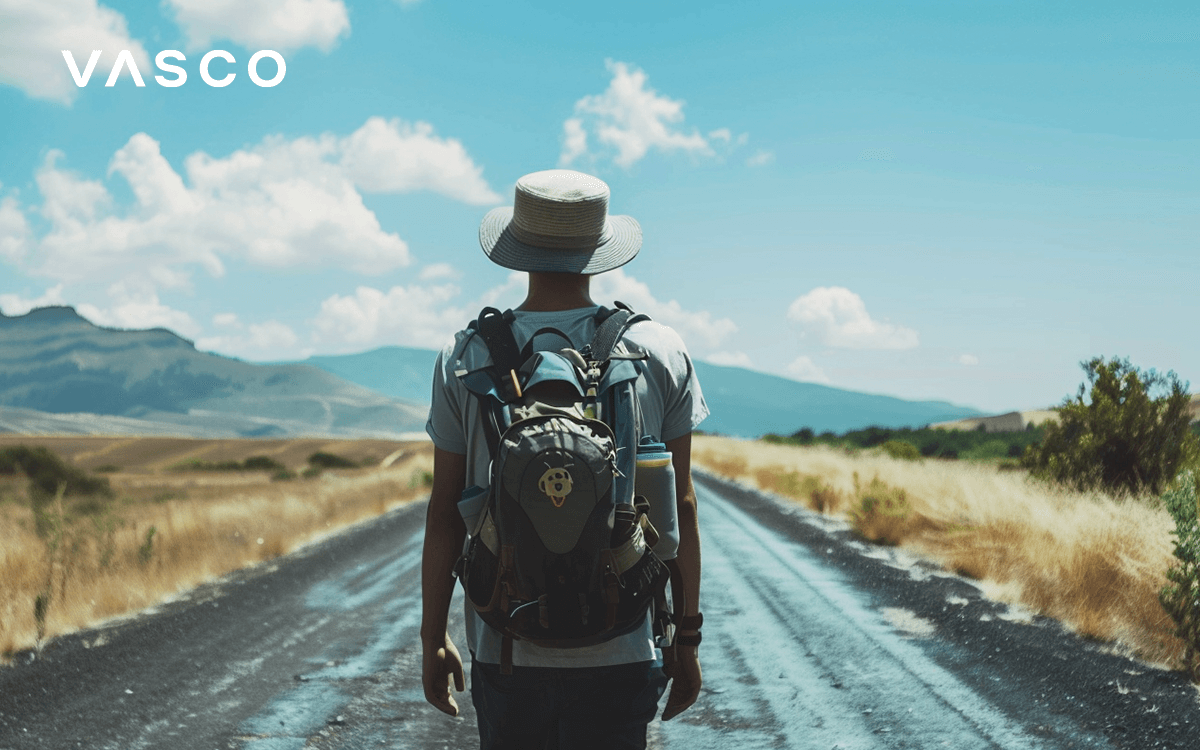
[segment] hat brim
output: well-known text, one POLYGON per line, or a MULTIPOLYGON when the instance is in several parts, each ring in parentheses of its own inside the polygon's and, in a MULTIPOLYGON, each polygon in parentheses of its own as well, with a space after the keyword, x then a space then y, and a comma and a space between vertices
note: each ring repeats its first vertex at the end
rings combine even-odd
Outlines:
POLYGON ((513 206, 492 209, 480 224, 479 237, 482 249, 492 261, 505 268, 528 272, 549 272, 583 274, 598 274, 624 265, 636 256, 641 247, 642 235, 639 223, 631 217, 621 215, 607 216, 607 240, 593 248, 578 250, 550 249, 526 244, 517 239, 509 229, 513 214, 513 206))

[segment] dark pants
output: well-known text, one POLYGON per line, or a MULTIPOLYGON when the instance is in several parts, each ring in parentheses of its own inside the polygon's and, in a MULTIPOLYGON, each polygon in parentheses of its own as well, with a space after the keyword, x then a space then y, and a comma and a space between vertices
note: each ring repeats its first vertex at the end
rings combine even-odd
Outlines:
POLYGON ((472 699, 477 714, 482 750, 521 750, 646 748, 646 727, 654 717, 668 681, 661 668, 649 662, 590 668, 551 668, 514 666, 512 675, 501 675, 499 665, 473 662, 471 672, 472 699))

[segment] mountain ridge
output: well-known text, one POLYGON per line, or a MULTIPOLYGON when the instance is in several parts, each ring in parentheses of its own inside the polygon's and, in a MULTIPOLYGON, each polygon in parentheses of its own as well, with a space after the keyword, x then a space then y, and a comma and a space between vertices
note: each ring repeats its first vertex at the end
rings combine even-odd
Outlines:
POLYGON ((105 328, 91 323, 68 306, 35 309, 22 316, 0 316, 0 407, 7 407, 0 429, 33 433, 35 424, 52 424, 63 430, 94 434, 98 431, 136 432, 141 424, 151 435, 174 429, 185 435, 258 437, 311 435, 398 436, 421 431, 427 407, 395 400, 309 365, 261 365, 196 350, 194 343, 164 328, 133 330, 105 328))

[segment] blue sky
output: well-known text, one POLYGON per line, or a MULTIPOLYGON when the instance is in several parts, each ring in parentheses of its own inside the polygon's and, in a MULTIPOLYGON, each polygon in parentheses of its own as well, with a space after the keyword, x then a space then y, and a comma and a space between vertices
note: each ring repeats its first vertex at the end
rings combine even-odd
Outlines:
MULTIPOLYGON (((1200 305, 1200 260, 1194 246, 1199 226, 1200 16, 1183 4, 1047 4, 1029 2, 494 3, 380 0, 127 0, 0 0, 0 310, 11 316, 45 304, 71 304, 96 323, 123 328, 170 327, 205 349, 254 361, 362 351, 390 343, 435 348, 486 304, 515 307, 524 295, 522 279, 488 262, 477 245, 478 222, 492 206, 511 204, 512 184, 524 173, 562 165, 599 175, 612 186, 612 212, 637 217, 646 238, 639 258, 593 282, 597 299, 621 299, 681 331, 695 357, 849 389, 916 399, 938 398, 994 412, 1054 405, 1077 388, 1084 358, 1117 355, 1200 382, 1200 353, 1191 330, 1200 305), (252 83, 246 63, 258 50, 275 50, 287 64, 278 86, 252 83), (187 80, 177 88, 158 85, 155 57, 163 50, 182 51, 187 80), (201 58, 224 49, 236 62, 213 61, 212 77, 236 74, 229 86, 211 87, 200 78, 201 58), (129 50, 146 85, 138 87, 127 70, 105 87, 121 49, 129 50), (103 51, 85 88, 74 83, 63 49, 83 72, 92 50, 103 51)), ((269 58, 257 70, 265 80, 278 72, 269 58)))

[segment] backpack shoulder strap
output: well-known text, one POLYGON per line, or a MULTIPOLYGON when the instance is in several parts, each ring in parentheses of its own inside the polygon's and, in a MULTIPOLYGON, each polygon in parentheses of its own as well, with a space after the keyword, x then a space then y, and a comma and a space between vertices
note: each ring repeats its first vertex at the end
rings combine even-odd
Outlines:
POLYGON ((514 401, 522 396, 516 373, 523 361, 521 351, 516 342, 512 329, 512 323, 515 317, 511 309, 502 313, 496 308, 486 307, 481 312, 474 326, 485 343, 491 356, 496 373, 497 387, 506 402, 514 401))
POLYGON ((627 305, 618 301, 615 305, 615 309, 610 310, 602 307, 597 314, 597 329, 592 341, 588 346, 587 359, 598 362, 604 362, 610 359, 614 348, 629 327, 638 322, 651 319, 647 315, 633 312, 627 305))

